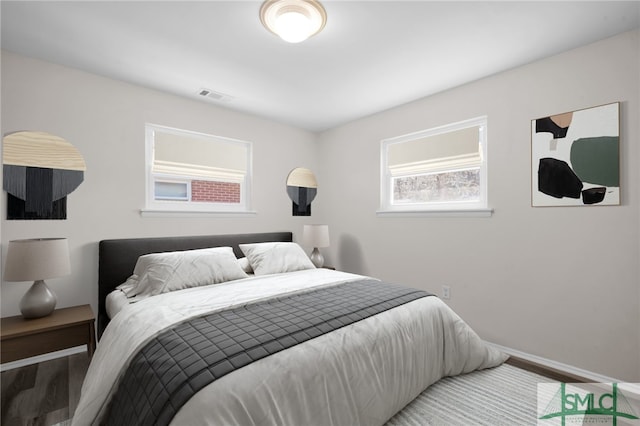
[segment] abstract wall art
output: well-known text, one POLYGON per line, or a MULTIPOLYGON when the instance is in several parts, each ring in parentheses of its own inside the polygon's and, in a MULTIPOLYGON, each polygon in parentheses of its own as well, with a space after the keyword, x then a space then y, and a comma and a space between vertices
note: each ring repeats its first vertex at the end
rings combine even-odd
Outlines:
POLYGON ((311 170, 304 168, 294 168, 289 174, 287 178, 287 193, 292 202, 292 216, 311 216, 311 204, 317 193, 317 183, 316 178, 311 170))
POLYGON ((532 207, 550 206, 620 205, 619 102, 599 106, 535 119, 531 124, 531 141, 532 207))
POLYGON ((7 220, 67 219, 67 196, 83 182, 86 168, 83 157, 73 145, 58 136, 43 132, 22 131, 6 135, 3 139, 3 188, 7 193, 7 220))

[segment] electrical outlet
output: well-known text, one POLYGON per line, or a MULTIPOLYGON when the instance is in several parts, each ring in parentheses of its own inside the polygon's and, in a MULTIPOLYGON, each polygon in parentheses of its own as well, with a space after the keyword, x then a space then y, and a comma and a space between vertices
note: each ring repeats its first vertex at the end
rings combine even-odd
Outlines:
POLYGON ((451 295, 450 291, 450 287, 446 285, 443 285, 442 288, 442 298, 445 299, 450 299, 451 295))

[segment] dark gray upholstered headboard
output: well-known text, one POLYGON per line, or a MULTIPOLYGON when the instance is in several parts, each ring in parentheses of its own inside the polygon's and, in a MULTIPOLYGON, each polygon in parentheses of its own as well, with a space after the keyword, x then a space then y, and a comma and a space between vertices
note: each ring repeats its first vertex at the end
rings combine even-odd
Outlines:
POLYGON ((98 339, 101 335, 109 321, 106 311, 105 302, 107 295, 126 280, 133 272, 138 257, 150 253, 164 252, 225 246, 232 246, 237 257, 243 256, 238 246, 239 244, 265 242, 292 242, 292 232, 272 232, 270 233, 258 233, 200 236, 168 237, 152 238, 115 239, 99 241, 99 299, 98 326, 98 339))

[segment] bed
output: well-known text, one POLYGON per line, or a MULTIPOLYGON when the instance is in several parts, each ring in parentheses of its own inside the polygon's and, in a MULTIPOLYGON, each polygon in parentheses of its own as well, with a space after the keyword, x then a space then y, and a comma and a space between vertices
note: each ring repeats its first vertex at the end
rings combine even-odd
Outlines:
POLYGON ((373 278, 313 266, 297 244, 293 243, 291 232, 106 240, 99 244, 99 295, 98 332, 100 340, 83 384, 81 398, 73 418, 73 425, 96 424, 347 425, 368 425, 383 424, 438 379, 501 365, 507 356, 486 345, 444 302, 423 291, 381 282, 373 278), (212 274, 216 284, 185 286, 184 282, 197 282, 212 274), (112 304, 112 296, 127 297, 128 303, 112 304))

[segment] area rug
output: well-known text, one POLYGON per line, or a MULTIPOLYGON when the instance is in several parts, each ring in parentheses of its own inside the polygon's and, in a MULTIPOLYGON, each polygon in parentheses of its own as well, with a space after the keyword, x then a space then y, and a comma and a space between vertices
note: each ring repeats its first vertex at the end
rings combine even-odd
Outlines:
POLYGON ((460 376, 444 378, 428 388, 413 401, 387 422, 386 426, 491 426, 537 425, 537 384, 555 382, 549 378, 506 364, 495 368, 479 371, 460 376))

